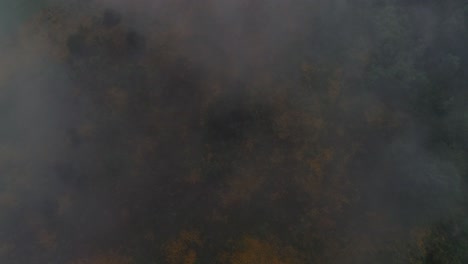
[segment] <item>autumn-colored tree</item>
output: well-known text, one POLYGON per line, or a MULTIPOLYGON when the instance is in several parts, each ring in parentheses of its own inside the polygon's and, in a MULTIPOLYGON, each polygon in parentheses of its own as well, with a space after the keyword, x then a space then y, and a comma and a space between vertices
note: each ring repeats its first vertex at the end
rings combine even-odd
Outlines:
POLYGON ((220 262, 226 264, 297 264, 304 263, 294 249, 290 247, 285 247, 280 245, 274 241, 263 240, 248 236, 246 236, 236 243, 232 252, 223 253, 220 258, 220 262))

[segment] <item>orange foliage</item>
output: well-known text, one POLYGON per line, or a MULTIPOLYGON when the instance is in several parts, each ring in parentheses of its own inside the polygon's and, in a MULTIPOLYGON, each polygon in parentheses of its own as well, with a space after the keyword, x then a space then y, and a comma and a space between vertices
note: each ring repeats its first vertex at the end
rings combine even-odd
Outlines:
POLYGON ((124 256, 112 252, 106 254, 91 256, 93 257, 81 259, 76 261, 73 261, 69 264, 130 264, 134 263, 130 257, 124 256))
POLYGON ((282 247, 275 243, 274 242, 261 240, 247 236, 240 241, 236 250, 232 253, 225 253, 221 255, 221 263, 230 264, 284 264, 303 263, 298 256, 295 250, 290 247, 282 247))
POLYGON ((194 247, 200 247, 203 243, 200 237, 200 233, 196 231, 181 231, 177 239, 169 241, 164 249, 167 263, 172 264, 194 264, 197 258, 197 254, 194 247))

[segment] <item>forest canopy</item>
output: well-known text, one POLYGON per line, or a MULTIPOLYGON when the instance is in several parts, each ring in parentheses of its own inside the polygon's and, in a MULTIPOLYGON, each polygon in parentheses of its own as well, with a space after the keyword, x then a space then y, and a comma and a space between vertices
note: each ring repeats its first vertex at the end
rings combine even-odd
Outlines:
POLYGON ((0 63, 0 143, 0 262, 8 264, 40 263, 89 264, 219 263, 226 264, 374 263, 449 264, 468 263, 467 179, 468 167, 468 0, 365 0, 233 1, 105 0, 45 0, 32 3, 11 0, 1 4, 0 63))

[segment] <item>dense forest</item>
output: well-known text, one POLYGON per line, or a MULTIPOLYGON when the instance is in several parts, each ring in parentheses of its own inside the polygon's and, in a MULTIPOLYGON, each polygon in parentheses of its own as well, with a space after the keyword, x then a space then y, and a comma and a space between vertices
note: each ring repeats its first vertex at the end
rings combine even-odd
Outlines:
POLYGON ((294 264, 306 263, 355 264, 369 263, 408 264, 468 264, 468 114, 468 0, 268 0, 67 0, 21 1, 5 0, 1 5, 0 52, 0 263, 11 264, 294 264))

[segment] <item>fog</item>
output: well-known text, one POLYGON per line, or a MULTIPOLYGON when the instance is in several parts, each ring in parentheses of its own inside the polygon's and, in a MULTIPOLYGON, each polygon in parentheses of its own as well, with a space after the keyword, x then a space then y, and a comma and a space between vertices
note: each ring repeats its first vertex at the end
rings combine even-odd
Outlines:
POLYGON ((0 51, 0 239, 0 262, 8 264, 43 263, 73 264, 218 263, 466 263, 468 235, 465 196, 468 173, 468 142, 467 73, 468 4, 461 0, 444 1, 364 0, 231 1, 107 0, 68 1, 48 0, 33 4, 22 1, 1 4, 0 51))

